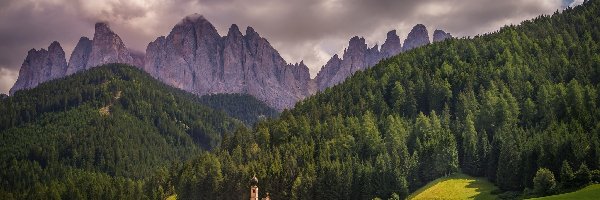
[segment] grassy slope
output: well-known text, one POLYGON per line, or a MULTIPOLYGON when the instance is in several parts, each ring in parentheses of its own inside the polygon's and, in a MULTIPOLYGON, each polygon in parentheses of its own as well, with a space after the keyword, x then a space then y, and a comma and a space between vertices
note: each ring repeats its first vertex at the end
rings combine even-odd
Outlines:
POLYGON ((544 197, 540 198, 535 198, 533 199, 548 200, 568 200, 572 199, 585 200, 600 199, 600 184, 595 184, 586 187, 580 190, 574 192, 557 195, 544 197))
POLYGON ((418 200, 419 199, 495 199, 494 195, 490 194, 490 192, 498 188, 484 178, 479 178, 473 177, 463 174, 455 174, 450 176, 434 180, 410 195, 408 199, 418 200))

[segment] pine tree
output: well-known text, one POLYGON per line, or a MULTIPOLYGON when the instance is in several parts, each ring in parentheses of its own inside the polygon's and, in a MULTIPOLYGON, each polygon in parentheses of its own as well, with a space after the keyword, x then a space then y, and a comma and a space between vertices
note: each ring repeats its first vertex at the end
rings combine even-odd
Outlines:
POLYGON ((479 165, 480 161, 479 156, 479 146, 477 142, 478 139, 473 120, 472 114, 468 113, 464 121, 463 138, 462 145, 463 143, 463 159, 462 166, 466 173, 473 175, 477 175, 479 171, 479 165))
POLYGON ((571 167, 568 161, 566 160, 564 160, 562 164, 561 170, 560 173, 560 181, 562 185, 562 187, 566 187, 564 188, 570 187, 574 180, 575 176, 571 167))
POLYGON ((591 172, 585 163, 582 163, 579 168, 575 174, 575 180, 574 180, 576 185, 580 186, 589 184, 591 180, 591 172))

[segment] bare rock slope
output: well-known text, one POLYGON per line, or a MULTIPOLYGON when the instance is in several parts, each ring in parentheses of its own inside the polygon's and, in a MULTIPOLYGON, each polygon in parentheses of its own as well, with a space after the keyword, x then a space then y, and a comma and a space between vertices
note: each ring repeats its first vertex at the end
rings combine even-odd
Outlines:
POLYGON ((261 37, 252 27, 248 27, 243 35, 235 24, 230 27, 227 35, 222 37, 218 33, 214 26, 201 15, 192 15, 185 18, 174 27, 168 36, 158 38, 149 44, 146 50, 145 66, 142 68, 156 78, 172 86, 200 95, 218 93, 247 93, 278 109, 290 108, 299 100, 312 93, 310 87, 310 76, 307 67, 302 63, 292 65, 287 63, 271 45, 266 39, 261 37))
POLYGON ((22 65, 19 72, 19 76, 16 82, 10 90, 11 95, 19 90, 32 88, 46 81, 58 78, 63 77, 67 69, 67 63, 65 59, 65 54, 61 46, 58 42, 54 41, 49 45, 48 50, 42 49, 38 50, 32 49, 28 52, 27 56, 22 65))

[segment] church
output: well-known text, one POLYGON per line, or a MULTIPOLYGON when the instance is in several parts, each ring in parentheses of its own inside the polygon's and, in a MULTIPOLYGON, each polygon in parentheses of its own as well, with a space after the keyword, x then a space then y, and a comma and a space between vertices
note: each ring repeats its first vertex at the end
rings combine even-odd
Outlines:
MULTIPOLYGON (((250 192, 250 200, 259 200, 259 199, 258 180, 256 176, 252 176, 254 177, 250 180, 250 187, 251 191, 250 192)), ((271 200, 269 193, 267 191, 266 196, 261 200, 271 200)))

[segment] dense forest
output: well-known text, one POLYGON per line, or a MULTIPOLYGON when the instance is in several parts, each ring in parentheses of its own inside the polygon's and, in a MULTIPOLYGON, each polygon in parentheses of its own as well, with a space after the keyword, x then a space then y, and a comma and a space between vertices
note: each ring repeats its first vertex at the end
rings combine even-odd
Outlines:
POLYGON ((239 128, 230 136, 224 137, 221 148, 174 165, 168 175, 163 173, 163 178, 172 181, 161 187, 174 187, 179 199, 193 199, 203 197, 214 199, 246 199, 248 179, 254 174, 259 178, 261 191, 270 192, 272 199, 363 199, 400 197, 404 198, 411 192, 430 181, 458 171, 472 175, 486 177, 500 188, 496 193, 503 198, 512 198, 521 195, 545 195, 568 190, 600 179, 600 84, 600 1, 588 1, 581 6, 526 21, 520 25, 503 27, 497 32, 471 38, 453 39, 409 51, 381 62, 373 68, 355 74, 343 83, 302 101, 291 110, 282 112, 278 119, 259 122, 253 129, 239 128))
POLYGON ((246 124, 251 126, 257 122, 264 119, 275 118, 278 116, 278 111, 270 107, 265 103, 248 94, 211 94, 209 95, 205 95, 200 97, 199 102, 213 109, 225 112, 228 115, 232 117, 240 120, 246 124))
POLYGON ((267 109, 241 110, 244 97, 220 100, 218 96, 200 98, 160 83, 136 68, 122 65, 104 66, 47 83, 0 100, 0 199, 162 199, 173 194, 179 199, 243 199, 248 197, 248 183, 253 174, 258 177, 261 194, 269 192, 273 199, 341 199, 406 198, 408 194, 432 180, 457 172, 488 178, 502 190, 495 192, 502 198, 548 195, 580 187, 600 178, 600 1, 586 1, 583 5, 524 22, 520 25, 504 27, 496 32, 472 38, 452 39, 415 49, 385 60, 367 70, 355 74, 344 82, 299 102, 294 109, 284 111, 275 119, 260 120, 245 113, 273 113, 267 109), (230 107, 223 107, 227 101, 236 102, 230 107), (217 112, 203 105, 215 106, 217 112), (227 113, 240 119, 228 118, 227 113))
MULTIPOLYGON (((64 78, 45 83, 33 89, 18 92, 13 96, 0 100, 0 195, 0 199, 148 199, 144 190, 144 180, 161 171, 166 171, 171 162, 184 160, 202 151, 218 147, 223 134, 242 124, 239 120, 228 117, 225 113, 213 110, 199 103, 200 99, 194 95, 166 86, 135 67, 115 64, 96 68, 64 78)), ((164 188, 165 192, 173 188, 164 188)))

